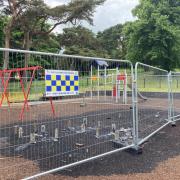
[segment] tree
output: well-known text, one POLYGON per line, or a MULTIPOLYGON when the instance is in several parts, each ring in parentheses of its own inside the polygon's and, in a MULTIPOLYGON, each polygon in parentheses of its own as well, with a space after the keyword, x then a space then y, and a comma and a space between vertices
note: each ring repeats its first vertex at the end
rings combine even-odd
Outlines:
MULTIPOLYGON (((12 29, 17 20, 18 16, 23 12, 25 6, 20 6, 21 2, 20 4, 19 1, 13 0, 1 0, 0 3, 1 10, 1 14, 6 15, 8 18, 8 22, 7 20, 5 27, 4 25, 5 42, 5 48, 10 48, 10 42, 12 29)), ((9 52, 5 52, 4 55, 4 59, 3 68, 6 69, 8 68, 9 60, 9 52)), ((23 4, 24 5, 24 1, 23 2, 22 0, 23 4)))
POLYGON ((32 38, 32 45, 31 50, 36 51, 41 51, 54 53, 58 53, 59 49, 59 42, 57 36, 53 33, 50 34, 45 36, 43 35, 36 36, 32 38))
MULTIPOLYGON (((93 20, 92 18, 95 7, 102 4, 106 0, 93 0, 89 1, 79 0, 71 0, 71 2, 65 5, 61 5, 51 8, 46 5, 43 0, 36 0, 32 1, 26 0, 5 0, 1 2, 6 2, 2 9, 5 14, 9 16, 9 20, 5 28, 6 36, 6 40, 5 47, 9 49, 9 45, 12 28, 13 28, 15 24, 21 27, 21 28, 24 33, 24 48, 28 50, 30 49, 33 36, 43 35, 47 35, 51 33, 57 26, 68 23, 77 24, 78 21, 84 20, 92 24, 93 20), (52 24, 47 30, 46 25, 48 20, 51 20, 52 24)), ((8 68, 8 55, 4 61, 4 68, 8 68)), ((28 57, 26 57, 27 62, 28 57)))
POLYGON ((21 25, 24 29, 24 31, 27 37, 26 42, 27 46, 26 50, 30 46, 28 40, 30 40, 31 39, 33 35, 47 35, 51 33, 57 26, 64 24, 70 23, 74 25, 75 25, 80 21, 86 21, 91 24, 93 23, 93 18, 92 20, 94 10, 96 6, 101 4, 106 0, 93 0, 89 1, 79 0, 71 0, 71 2, 66 5, 60 5, 53 8, 50 8, 45 5, 41 0, 37 0, 32 2, 31 3, 31 8, 23 14, 20 21, 21 25), (51 25, 48 29, 44 26, 46 25, 48 20, 51 20, 52 24, 51 25))
POLYGON ((86 28, 81 26, 76 26, 78 27, 67 28, 63 29, 63 34, 59 34, 58 37, 62 46, 70 47, 71 46, 75 45, 81 48, 82 47, 96 50, 100 45, 100 44, 96 38, 94 33, 90 30, 86 28))
POLYGON ((66 51, 64 52, 67 54, 71 54, 92 56, 96 56, 107 57, 107 53, 103 48, 93 32, 90 30, 86 28, 81 26, 76 26, 78 27, 66 28, 64 29, 62 34, 59 34, 58 36, 59 42, 61 47, 65 46, 66 51))
POLYGON ((140 4, 133 10, 133 14, 139 19, 134 22, 127 23, 124 28, 124 33, 126 38, 127 48, 127 58, 133 61, 138 61, 161 67, 169 70, 176 66, 180 59, 178 58, 177 53, 177 46, 179 42, 178 32, 180 25, 180 2, 173 0, 140 0, 140 4))
POLYGON ((3 47, 4 37, 4 31, 3 30, 5 21, 3 16, 2 18, 0 15, 0 47, 3 47))
MULTIPOLYGON (((4 31, 3 30, 5 21, 3 16, 0 16, 0 47, 3 47, 4 45, 3 41, 4 43, 4 31)), ((0 64, 2 68, 3 63, 2 60, 3 62, 2 52, 0 52, 0 64)))
POLYGON ((107 29, 102 32, 99 32, 97 35, 98 40, 102 43, 101 44, 106 51, 107 51, 111 58, 123 59, 125 56, 125 48, 123 35, 122 33, 123 25, 119 24, 118 25, 111 27, 107 29))

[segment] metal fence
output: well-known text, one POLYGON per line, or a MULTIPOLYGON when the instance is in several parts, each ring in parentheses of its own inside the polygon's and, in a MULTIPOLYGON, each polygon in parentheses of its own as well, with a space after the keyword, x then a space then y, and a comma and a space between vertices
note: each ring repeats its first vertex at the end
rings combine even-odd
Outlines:
POLYGON ((136 103, 137 101, 136 108, 136 131, 137 137, 136 141, 140 144, 141 144, 147 141, 151 136, 160 131, 163 127, 167 126, 170 122, 169 117, 169 105, 170 101, 169 88, 169 83, 168 72, 162 69, 161 69, 144 64, 140 63, 136 63, 135 69, 136 89, 136 103))
POLYGON ((170 87, 171 87, 170 92, 171 98, 170 111, 172 119, 171 119, 174 123, 179 120, 180 120, 180 103, 179 105, 180 93, 179 85, 180 79, 180 72, 170 72, 170 84, 171 82, 170 87))
POLYGON ((0 49, 0 61, 3 68, 4 54, 9 57, 8 70, 0 69, 0 89, 1 93, 0 120, 0 156, 1 160, 0 173, 0 178, 3 179, 5 175, 16 179, 25 178, 29 179, 33 178, 60 170, 122 150, 134 147, 135 137, 135 132, 134 81, 133 68, 132 64, 128 61, 109 59, 74 56, 18 50, 6 49, 0 49), (77 71, 79 75, 78 83, 79 89, 79 94, 68 96, 61 96, 52 98, 46 97, 45 90, 45 70, 54 70, 77 71), (103 61, 107 63, 102 65, 103 61))
POLYGON ((29 51, 6 49, 0 48, 0 157, 1 161, 0 168, 0 179, 10 178, 19 179, 31 179, 61 170, 120 151, 131 148, 138 150, 143 143, 169 124, 173 124, 180 119, 179 96, 179 91, 180 73, 170 72, 141 63, 136 63, 134 72, 131 62, 124 60, 120 60, 55 54, 29 51), (77 89, 78 93, 74 95, 61 95, 53 97, 47 96, 47 82, 46 71, 54 70, 66 72, 75 72, 79 75, 75 82, 71 82, 71 77, 63 80, 68 82, 64 85, 56 79, 52 79, 50 89, 58 88, 77 89), (4 57, 8 58, 5 62, 4 57))

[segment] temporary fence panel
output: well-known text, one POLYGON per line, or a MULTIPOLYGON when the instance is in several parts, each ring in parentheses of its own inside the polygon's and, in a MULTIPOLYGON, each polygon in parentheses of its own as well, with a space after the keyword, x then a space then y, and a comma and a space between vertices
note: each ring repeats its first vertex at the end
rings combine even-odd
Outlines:
POLYGON ((171 85, 170 83, 171 91, 171 102, 170 107, 172 119, 172 121, 175 121, 173 122, 180 120, 180 102, 179 104, 180 96, 180 72, 171 72, 170 75, 171 85))
MULTIPOLYGON (((81 163, 119 151, 132 147, 135 133, 134 110, 133 72, 132 64, 128 61, 65 55, 18 50, 6 49, 0 49, 0 59, 1 65, 0 76, 1 80, 0 87, 1 94, 0 121, 0 156, 1 160, 0 173, 1 180, 4 175, 18 179, 28 177, 27 179, 33 178, 70 167, 81 163), (94 65, 94 60, 105 61, 108 65, 102 70, 98 65, 94 65), (3 64, 8 65, 7 70, 3 70, 3 64), (117 77, 125 78, 124 83, 117 77), (126 95, 126 103, 122 98, 126 95), (9 59, 4 59, 4 57, 9 57, 9 59), (125 95, 125 85, 127 85, 125 95)), ((151 107, 151 111, 156 113, 160 112, 159 117, 164 110, 151 107)), ((148 110, 140 106, 141 113, 148 110)), ((157 74, 151 74, 158 78, 157 74)), ((163 83, 166 77, 163 76, 163 83)))
POLYGON ((136 141, 140 144, 141 144, 164 127, 169 124, 168 115, 169 94, 168 77, 168 72, 164 70, 144 64, 140 63, 136 63, 135 71, 136 87, 136 100, 137 104, 136 109, 136 135, 137 133, 136 141))

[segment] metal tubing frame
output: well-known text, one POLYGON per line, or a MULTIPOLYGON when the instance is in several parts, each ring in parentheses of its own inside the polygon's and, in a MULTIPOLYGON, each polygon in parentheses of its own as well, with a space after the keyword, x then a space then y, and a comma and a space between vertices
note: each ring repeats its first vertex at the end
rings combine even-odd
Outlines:
MULTIPOLYGON (((20 83, 24 97, 24 100, 27 99, 27 93, 26 95, 25 90, 22 78, 20 72, 18 70, 18 74, 20 82, 20 83)), ((28 102, 27 101, 26 105, 27 103, 27 111, 29 108, 28 102)))
MULTIPOLYGON (((131 68, 132 86, 132 96, 133 116, 133 144, 122 148, 107 152, 93 157, 82 160, 78 162, 73 163, 68 165, 57 168, 44 172, 38 174, 27 178, 23 178, 27 180, 36 178, 44 175, 62 170, 68 168, 99 158, 121 151, 131 148, 139 148, 137 147, 146 141, 165 127, 170 124, 172 120, 170 121, 169 121, 152 133, 150 134, 142 140, 139 140, 138 129, 139 124, 138 121, 138 103, 137 99, 138 95, 137 89, 138 90, 137 84, 137 80, 138 76, 137 75, 137 71, 138 65, 141 65, 166 72, 165 70, 151 66, 141 63, 136 63, 135 68, 135 72, 134 72, 132 63, 131 62, 126 60, 108 59, 100 58, 96 58, 98 60, 110 61, 111 60, 117 62, 124 62, 130 64, 131 68)), ((84 60, 92 60, 95 58, 94 57, 75 56, 71 55, 61 55, 57 54, 40 52, 30 51, 19 50, 9 49, 0 48, 0 51, 4 51, 15 52, 24 53, 28 54, 29 53, 37 55, 45 55, 50 56, 65 57, 80 58, 84 60)), ((172 99, 173 95, 169 94, 169 100, 172 99)), ((169 108, 169 116, 171 116, 170 110, 169 108)), ((169 79, 168 82, 169 84, 169 79)))
POLYGON ((106 91, 107 77, 107 69, 105 65, 104 70, 104 78, 105 82, 103 83, 105 83, 104 88, 105 86, 104 90, 105 89, 104 93, 105 99, 106 101, 106 91))
POLYGON ((99 158, 101 158, 105 156, 113 154, 124 150, 129 149, 134 147, 134 145, 129 145, 129 146, 118 149, 105 153, 99 155, 83 160, 77 162, 61 167, 57 168, 44 172, 40 173, 36 175, 25 178, 22 180, 29 180, 38 178, 38 177, 53 173, 69 168, 85 163, 90 161, 95 160, 99 158))
POLYGON ((171 96, 171 105, 170 103, 169 108, 171 111, 171 121, 172 125, 175 125, 176 122, 180 120, 180 118, 176 119, 176 117, 180 116, 180 115, 176 115, 175 117, 175 110, 174 97, 174 93, 172 87, 173 87, 172 84, 172 80, 173 76, 177 76, 177 74, 180 78, 180 72, 172 72, 171 70, 170 74, 171 80, 170 88, 171 86, 171 92, 170 90, 171 96))
MULTIPOLYGON (((135 81, 134 79, 135 87, 135 105, 136 103, 135 108, 135 123, 136 123, 135 127, 136 131, 135 136, 136 136, 135 141, 135 145, 137 145, 137 148, 143 143, 149 139, 151 137, 157 133, 169 124, 170 124, 170 121, 169 121, 165 124, 156 130, 152 133, 145 137, 144 139, 140 140, 139 137, 139 118, 138 111, 139 113, 138 106, 138 87, 137 83, 138 77, 138 67, 139 65, 151 68, 157 70, 161 70, 159 71, 166 72, 168 75, 168 71, 166 71, 166 70, 151 66, 151 65, 144 64, 139 62, 138 61, 135 65, 135 81)), ((169 112, 169 109, 168 110, 169 112)))
POLYGON ((90 74, 91 80, 90 78, 91 82, 91 101, 93 98, 93 79, 92 81, 93 73, 93 67, 91 63, 91 76, 90 74))
POLYGON ((138 64, 137 62, 135 66, 134 79, 131 81, 133 81, 134 89, 134 102, 135 106, 134 109, 135 113, 134 111, 135 126, 135 131, 134 135, 135 133, 135 138, 134 142, 136 147, 134 148, 138 149, 139 138, 138 127, 138 100, 137 96, 138 98, 137 85, 137 77, 138 79, 137 74, 137 70, 138 64))
POLYGON ((147 140, 156 134, 160 131, 171 123, 169 120, 168 122, 156 130, 152 133, 147 136, 143 139, 138 142, 138 145, 140 145, 147 141, 147 140))
POLYGON ((126 69, 125 71, 125 78, 124 83, 125 81, 124 90, 124 103, 127 104, 127 87, 128 79, 126 69))
MULTIPOLYGON (((8 104, 10 107, 10 103, 7 95, 6 94, 7 89, 9 82, 10 79, 13 72, 17 72, 20 79, 20 83, 21 87, 24 97, 24 103, 20 113, 20 120, 23 120, 24 113, 26 105, 27 105, 27 111, 29 108, 28 103, 28 99, 31 87, 35 74, 36 70, 41 69, 43 68, 40 66, 36 66, 32 67, 18 68, 12 69, 8 69, 0 70, 0 76, 4 90, 2 95, 0 103, 0 108, 2 105, 3 101, 6 96, 8 104), (23 85, 22 77, 20 73, 22 71, 29 71, 27 70, 31 70, 33 71, 32 75, 30 79, 30 82, 28 87, 27 92, 25 92, 24 83, 23 85), (4 73, 8 73, 8 78, 4 83, 4 79, 3 74, 6 74, 4 73)), ((52 98, 50 98, 50 101, 52 112, 55 118, 55 111, 54 106, 52 102, 52 98)))
POLYGON ((112 95, 111 93, 112 99, 114 98, 113 95, 114 83, 114 76, 113 78, 114 74, 112 72, 112 80, 111 78, 112 82, 112 95))
POLYGON ((97 87, 98 85, 98 102, 100 98, 100 96, 99 98, 100 94, 100 73, 99 72, 100 68, 98 64, 98 76, 97 74, 98 78, 97 84, 98 82, 97 87))
POLYGON ((79 58, 87 61, 90 60, 94 60, 94 59, 98 60, 109 61, 119 62, 130 63, 131 65, 131 61, 127 60, 115 59, 105 58, 91 57, 71 55, 61 54, 50 53, 42 52, 35 51, 21 50, 12 49, 4 48, 0 48, 0 51, 9 52, 21 53, 28 54, 40 55, 53 56, 59 57, 70 58, 74 58, 78 59, 79 58))
MULTIPOLYGON (((97 60, 112 61, 117 62, 126 63, 130 65, 132 81, 132 107, 133 114, 132 118, 133 128, 133 141, 131 145, 114 150, 98 155, 93 157, 89 158, 64 166, 57 168, 44 172, 40 173, 30 177, 24 178, 24 180, 34 179, 35 178, 45 175, 62 170, 78 165, 79 165, 83 163, 97 159, 105 156, 110 155, 114 153, 122 151, 128 149, 137 147, 136 146, 135 142, 136 136, 136 129, 135 131, 136 126, 136 122, 135 113, 136 113, 135 109, 136 105, 135 96, 134 75, 134 71, 133 66, 131 62, 127 60, 109 59, 100 58, 96 58, 97 60)), ((21 53, 39 55, 56 56, 56 57, 81 58, 81 59, 86 61, 95 59, 95 57, 74 56, 72 55, 64 55, 49 53, 40 52, 32 51, 18 50, 12 49, 0 48, 0 51, 14 52, 18 53, 17 52, 21 53)))
MULTIPOLYGON (((26 95, 24 97, 24 104, 20 114, 20 119, 23 120, 24 112, 26 104, 27 104, 27 108, 28 106, 28 99, 31 87, 33 79, 34 79, 35 73, 35 71, 38 69, 33 69, 33 71, 30 81, 26 95)), ((24 93, 25 95, 25 90, 24 93)))
POLYGON ((168 110, 168 121, 169 121, 173 124, 171 125, 175 124, 174 117, 174 104, 173 99, 174 99, 173 95, 172 86, 172 75, 171 70, 168 75, 168 105, 169 103, 168 110))
MULTIPOLYGON (((1 82, 4 90, 5 86, 6 80, 4 82, 4 77, 2 71, 0 74, 1 82)), ((8 95, 5 93, 5 96, 8 103, 9 108, 10 107, 10 103, 8 95)), ((1 106, 3 102, 0 104, 0 106, 1 106)))
POLYGON ((116 84, 116 98, 115 96, 116 100, 116 103, 118 103, 118 82, 117 77, 119 73, 118 68, 117 66, 116 71, 116 77, 115 78, 116 82, 115 80, 116 84))
MULTIPOLYGON (((8 76, 7 80, 5 80, 4 89, 1 99, 0 104, 0 108, 2 106, 4 98, 7 97, 6 94, 6 93, 8 86, 9 82, 12 72, 6 72, 9 73, 8 76)), ((1 73, 3 74, 2 70, 1 73)), ((8 101, 9 103, 9 100, 8 101)))

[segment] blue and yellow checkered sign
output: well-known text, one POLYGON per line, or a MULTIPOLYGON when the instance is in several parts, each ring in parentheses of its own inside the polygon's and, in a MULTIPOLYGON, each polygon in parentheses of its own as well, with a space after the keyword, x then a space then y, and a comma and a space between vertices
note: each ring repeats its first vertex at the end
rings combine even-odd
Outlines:
POLYGON ((79 93, 79 79, 78 72, 76 71, 72 71, 54 70, 45 70, 45 77, 46 95, 48 97, 62 96, 73 95, 78 95, 79 93))

